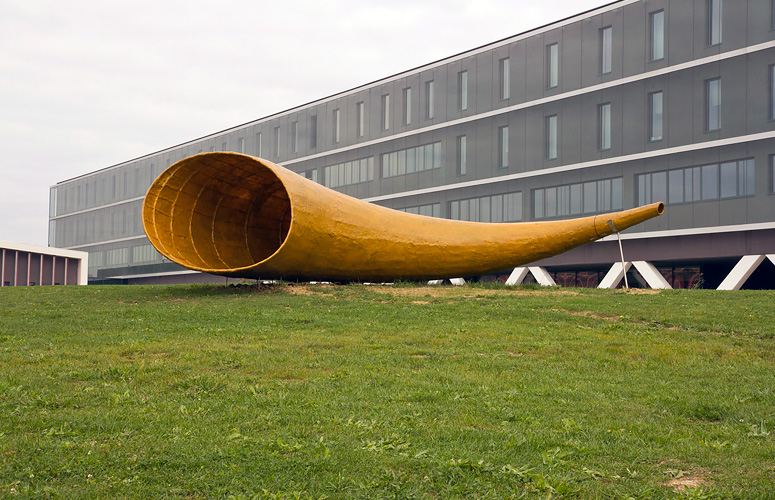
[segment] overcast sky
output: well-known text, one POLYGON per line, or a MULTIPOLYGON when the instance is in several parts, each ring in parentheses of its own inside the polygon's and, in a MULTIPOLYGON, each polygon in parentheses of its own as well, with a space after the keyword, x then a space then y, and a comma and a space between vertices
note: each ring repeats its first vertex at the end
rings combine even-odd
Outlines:
POLYGON ((222 0, 218 2, 191 0, 1 0, 0 11, 0 239, 46 246, 49 187, 60 181, 115 164, 324 97, 603 5, 610 0, 475 0, 308 1, 222 0))

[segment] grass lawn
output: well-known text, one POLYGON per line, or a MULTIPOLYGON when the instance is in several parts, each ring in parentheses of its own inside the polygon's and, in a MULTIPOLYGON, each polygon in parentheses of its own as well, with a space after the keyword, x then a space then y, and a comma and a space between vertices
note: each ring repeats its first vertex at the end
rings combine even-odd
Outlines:
POLYGON ((220 498, 224 499, 481 498, 775 498, 775 292, 683 290, 643 293, 601 290, 470 285, 459 287, 281 285, 267 286, 115 286, 0 288, 0 498, 220 498))

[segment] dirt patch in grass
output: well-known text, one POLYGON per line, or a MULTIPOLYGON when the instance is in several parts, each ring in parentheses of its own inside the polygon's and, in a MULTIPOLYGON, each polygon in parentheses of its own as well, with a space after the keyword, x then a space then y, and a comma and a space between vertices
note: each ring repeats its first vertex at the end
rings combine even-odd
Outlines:
POLYGON ((686 475, 681 477, 674 478, 665 483, 665 486, 669 487, 677 492, 682 493, 688 488, 697 488, 707 484, 707 479, 698 474, 694 474, 690 475, 686 475))
MULTIPOLYGON (((402 288, 383 286, 369 287, 369 290, 380 293, 403 297, 454 297, 475 298, 479 296, 511 295, 522 296, 542 295, 547 293, 549 290, 520 290, 471 288, 467 287, 450 286, 426 286, 402 288)), ((578 295, 578 292, 567 290, 551 290, 550 293, 558 295, 578 295)))

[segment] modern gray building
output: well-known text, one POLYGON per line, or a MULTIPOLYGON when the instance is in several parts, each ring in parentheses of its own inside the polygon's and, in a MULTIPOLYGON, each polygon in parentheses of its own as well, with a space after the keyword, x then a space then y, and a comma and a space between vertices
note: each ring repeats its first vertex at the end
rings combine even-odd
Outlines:
MULTIPOLYGON (((775 3, 771 0, 623 0, 258 120, 56 184, 51 189, 49 245, 89 252, 89 279, 94 282, 152 282, 211 279, 164 260, 145 238, 139 214, 145 191, 156 176, 176 161, 203 151, 235 151, 266 158, 333 189, 383 206, 437 217, 485 222, 534 221, 576 217, 666 201, 666 213, 621 234, 626 260, 652 262, 673 287, 717 286, 745 255, 761 264, 748 270, 747 287, 775 285, 775 266, 763 256, 775 254, 775 3)), ((619 256, 617 241, 610 238, 541 262, 559 284, 596 286, 619 256)))

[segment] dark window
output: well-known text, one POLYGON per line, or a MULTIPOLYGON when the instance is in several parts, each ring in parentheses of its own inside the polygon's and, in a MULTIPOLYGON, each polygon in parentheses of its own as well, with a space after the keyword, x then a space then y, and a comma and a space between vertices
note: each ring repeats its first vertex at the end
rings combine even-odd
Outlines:
POLYGON ((722 0, 706 0, 707 12, 708 46, 716 45, 722 43, 722 25, 723 13, 722 0))
POLYGON ((505 100, 510 98, 510 62, 509 58, 500 59, 499 63, 500 79, 499 77, 500 85, 500 96, 501 100, 505 100))
POLYGON ((554 43, 546 46, 546 88, 552 88, 557 87, 559 82, 559 48, 557 43, 554 43))
POLYGON ((705 81, 705 115, 706 131, 713 131, 721 129, 721 79, 718 78, 705 81))
POLYGON ((508 161, 509 153, 509 126, 504 126, 498 128, 498 141, 499 145, 498 166, 500 168, 507 168, 509 165, 508 161))
POLYGON ((606 74, 612 71, 612 26, 608 26, 600 29, 600 66, 601 74, 606 74))
POLYGON ((309 129, 309 140, 310 148, 317 148, 317 115, 312 115, 314 116, 310 116, 309 129))
POLYGON ((658 141, 663 139, 663 95, 662 91, 649 93, 649 141, 658 141))
POLYGON ((434 81, 430 80, 425 83, 426 113, 426 119, 434 119, 434 81))
POLYGON ((458 175, 465 175, 467 170, 467 140, 465 135, 457 136, 457 150, 456 154, 457 162, 457 171, 458 175))
POLYGON ((650 60, 653 61, 664 59, 664 10, 649 13, 650 27, 650 60))
POLYGON ((381 101, 381 106, 382 130, 388 130, 390 126, 390 94, 383 94, 381 101))
POLYGON ((557 115, 553 115, 545 117, 545 135, 546 157, 547 159, 552 160, 557 158, 558 150, 558 130, 557 115))
POLYGON ((598 148, 601 150, 607 150, 611 148, 611 103, 605 103, 598 106, 598 148))
POLYGON ((467 110, 468 106, 468 71, 462 71, 458 73, 458 109, 462 111, 467 110))
POLYGON ((411 124, 411 109, 412 91, 411 86, 403 89, 404 104, 403 111, 403 121, 405 125, 411 124))

